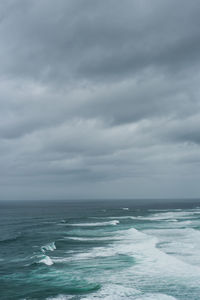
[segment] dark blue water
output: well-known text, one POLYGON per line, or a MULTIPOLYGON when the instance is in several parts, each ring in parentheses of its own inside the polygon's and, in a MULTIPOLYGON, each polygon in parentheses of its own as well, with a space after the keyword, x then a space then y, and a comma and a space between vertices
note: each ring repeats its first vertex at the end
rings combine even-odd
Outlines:
POLYGON ((109 201, 37 202, 33 203, 19 202, 0 203, 0 300, 31 299, 117 299, 154 299, 169 300, 167 299, 194 300, 200 299, 200 210, 198 201, 180 202, 175 203, 162 202, 153 203, 148 201, 138 202, 123 200, 119 201, 109 201))

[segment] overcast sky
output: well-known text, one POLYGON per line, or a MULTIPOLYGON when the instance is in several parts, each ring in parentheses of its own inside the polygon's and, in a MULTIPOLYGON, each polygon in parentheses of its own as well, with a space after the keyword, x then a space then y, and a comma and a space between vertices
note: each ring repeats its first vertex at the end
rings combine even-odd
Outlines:
POLYGON ((200 19, 200 0, 174 0, 42 0, 6 0, 0 2, 0 199, 61 199, 92 198, 184 198, 200 196, 200 19))

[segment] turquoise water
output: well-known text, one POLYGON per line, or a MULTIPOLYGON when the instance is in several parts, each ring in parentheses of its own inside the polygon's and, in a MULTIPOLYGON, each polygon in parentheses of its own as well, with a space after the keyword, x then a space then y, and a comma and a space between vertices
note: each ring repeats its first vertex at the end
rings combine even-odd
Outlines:
POLYGON ((129 201, 100 201, 98 202, 55 202, 37 203, 29 205, 23 202, 6 204, 0 203, 0 299, 4 300, 53 299, 83 299, 107 299, 166 300, 170 299, 191 300, 200 299, 200 209, 197 203, 158 204, 136 203, 129 201))

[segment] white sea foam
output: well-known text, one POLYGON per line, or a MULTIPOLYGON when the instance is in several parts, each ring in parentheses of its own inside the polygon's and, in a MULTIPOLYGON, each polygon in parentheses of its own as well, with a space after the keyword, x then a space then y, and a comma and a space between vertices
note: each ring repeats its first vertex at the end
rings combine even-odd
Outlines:
POLYGON ((115 218, 120 219, 128 219, 137 220, 138 218, 138 216, 119 216, 115 217, 107 217, 107 219, 117 219, 115 218))
POLYGON ((115 256, 117 254, 124 254, 124 252, 119 250, 119 248, 117 248, 115 244, 113 246, 109 247, 110 246, 104 247, 96 247, 91 250, 87 252, 77 253, 74 254, 70 257, 62 257, 64 258, 54 257, 53 260, 54 262, 58 262, 62 263, 74 261, 78 261, 92 259, 98 258, 115 256))
POLYGON ((122 210, 129 210, 129 208, 122 208, 122 210))
POLYGON ((139 290, 132 287, 114 284, 107 284, 102 288, 94 295, 89 295, 80 299, 85 300, 95 300, 101 299, 110 300, 124 300, 128 299, 139 300, 175 300, 177 299, 173 297, 165 294, 158 293, 154 294, 149 294, 151 293, 144 294, 140 291, 139 290))
POLYGON ((97 226, 102 226, 115 225, 119 224, 119 221, 118 220, 114 220, 112 221, 103 222, 87 223, 81 223, 67 224, 65 225, 72 226, 78 226, 82 227, 86 226, 84 227, 97 226))
MULTIPOLYGON (((196 273, 200 275, 200 268, 197 266, 191 265, 177 258, 162 251, 156 247, 157 243, 160 241, 158 236, 147 234, 137 230, 133 229, 129 229, 127 232, 127 236, 126 241, 131 240, 132 242, 127 244, 129 245, 126 248, 126 252, 132 253, 133 256, 140 260, 140 264, 134 267, 135 271, 142 272, 158 276, 161 274, 165 276, 169 276, 173 279, 173 276, 181 277, 186 276, 190 276, 196 273)), ((200 281, 200 278, 197 279, 200 281)))
POLYGON ((46 298, 46 300, 69 300, 73 298, 73 296, 67 295, 57 295, 59 296, 51 297, 46 298))
POLYGON ((135 298, 135 300, 176 300, 177 298, 164 294, 157 293, 155 294, 148 294, 140 295, 140 296, 135 298))
POLYGON ((46 253, 44 252, 46 251, 54 251, 56 248, 55 242, 50 242, 52 243, 49 243, 41 247, 42 252, 46 253))
MULTIPOLYGON (((106 245, 102 243, 100 247, 88 248, 84 253, 76 250, 65 257, 52 257, 52 262, 74 262, 82 267, 90 265, 93 267, 93 262, 97 269, 96 276, 94 271, 95 280, 103 287, 99 290, 86 296, 82 296, 81 300, 96 300, 100 299, 111 300, 123 300, 127 299, 144 300, 177 300, 170 295, 155 292, 157 287, 164 291, 165 286, 176 283, 178 288, 184 284, 187 288, 198 287, 200 284, 200 255, 199 251, 200 245, 200 232, 190 227, 198 220, 193 218, 194 212, 182 211, 177 211, 153 213, 146 216, 131 216, 109 217, 100 222, 99 219, 97 224, 107 223, 110 218, 113 221, 129 218, 134 220, 139 218, 147 220, 151 217, 153 221, 160 220, 164 222, 160 223, 153 223, 152 229, 144 230, 138 230, 133 228, 122 230, 122 226, 111 228, 109 237, 98 236, 97 232, 102 234, 104 228, 93 228, 88 228, 72 229, 71 237, 65 238, 80 241, 92 241, 108 239, 109 240, 113 239, 110 244, 106 245), (119 272, 115 272, 109 268, 104 270, 103 262, 98 270, 102 256, 107 258, 102 261, 111 264, 116 257, 116 263, 119 264, 119 272), (127 265, 120 266, 120 258, 129 256, 133 258, 127 265), (95 232, 95 237, 86 237, 89 231, 95 232), (153 287, 145 292, 145 286, 153 287), (79 231, 85 236, 77 236, 79 231), (143 285, 143 293, 138 289, 143 285)), ((96 223, 88 223, 96 227, 96 223)), ((56 299, 66 300, 64 298, 51 298, 56 299)), ((87 226, 85 222, 83 226, 87 226)), ((79 224, 74 226, 81 226, 79 224)))
POLYGON ((192 265, 199 266, 200 266, 200 254, 199 250, 200 246, 200 231, 192 228, 174 228, 172 229, 156 229, 146 230, 145 232, 149 234, 153 234, 153 235, 158 237, 158 238, 161 243, 160 248, 167 253, 171 253, 172 254, 179 259, 192 265))
POLYGON ((113 236, 111 237, 90 237, 92 238, 86 237, 66 237, 63 239, 68 239, 80 241, 106 241, 113 240, 117 240, 117 237, 113 237, 113 236))
POLYGON ((127 216, 109 217, 106 218, 110 219, 116 218, 119 219, 129 219, 145 221, 170 221, 175 222, 179 220, 184 220, 188 218, 196 218, 195 213, 197 216, 197 213, 192 211, 182 211, 176 210, 178 211, 171 211, 155 213, 151 213, 150 215, 144 216, 127 216))
POLYGON ((127 287, 122 285, 112 284, 105 284, 94 296, 93 294, 89 295, 86 297, 80 298, 83 300, 103 299, 108 300, 124 300, 129 298, 132 299, 136 299, 135 297, 133 298, 133 297, 141 293, 136 289, 132 287, 127 287))
POLYGON ((118 240, 109 246, 103 247, 96 247, 89 251, 81 253, 75 254, 70 257, 60 259, 60 261, 65 262, 83 260, 99 257, 105 257, 114 256, 118 254, 125 254, 131 256, 136 259, 139 263, 134 266, 134 274, 139 273, 148 274, 148 276, 160 276, 161 274, 173 278, 173 276, 190 276, 196 273, 200 273, 200 268, 178 259, 178 258, 168 254, 157 248, 156 246, 159 241, 158 237, 148 234, 144 233, 133 228, 126 230, 122 231, 118 231, 118 240))
POLYGON ((51 258, 48 256, 46 256, 40 260, 39 263, 41 263, 45 264, 49 266, 53 264, 53 262, 51 258))
MULTIPOLYGON (((114 257, 118 255, 127 255, 132 257, 136 263, 124 269, 120 269, 120 260, 119 263, 119 272, 114 272, 111 270, 101 271, 97 272, 95 279, 101 284, 102 288, 94 293, 86 296, 82 296, 82 300, 94 300, 98 299, 113 300, 124 300, 128 299, 143 300, 176 300, 176 298, 169 295, 154 292, 158 283, 162 287, 175 282, 178 286, 186 283, 189 288, 200 285, 200 268, 194 265, 190 265, 187 261, 184 261, 175 256, 166 253, 164 249, 157 248, 158 243, 168 241, 168 236, 172 235, 172 239, 178 240, 179 236, 186 237, 192 236, 190 241, 197 238, 196 234, 200 234, 198 231, 189 229, 164 229, 160 229, 160 234, 156 234, 156 230, 152 229, 147 231, 136 230, 134 227, 127 230, 118 230, 114 233, 118 240, 104 247, 95 247, 86 252, 80 253, 71 253, 71 256, 60 258, 51 258, 54 262, 59 261, 63 263, 73 261, 82 266, 90 264, 91 260, 99 264, 101 257, 109 257, 114 257), (153 288, 147 293, 143 293, 139 290, 134 288, 142 285, 152 286, 153 288), (162 240, 161 237, 164 232, 166 233, 162 240)), ((182 245, 183 238, 180 239, 179 250, 182 245)), ((177 221, 174 225, 176 227, 177 221)))
MULTIPOLYGON (((106 217, 109 219, 115 219, 113 218, 122 219, 130 219, 134 220, 149 221, 170 221, 175 222, 179 221, 176 219, 184 220, 188 217, 192 217, 189 215, 189 216, 185 213, 184 212, 180 214, 175 212, 168 212, 164 213, 159 213, 153 214, 146 216, 124 216, 106 217)), ((194 215, 194 213, 190 213, 193 215, 194 215)))
POLYGON ((177 210, 177 211, 164 212, 152 214, 151 216, 144 217, 140 217, 140 219, 145 220, 145 219, 150 220, 162 220, 179 219, 184 219, 194 217, 194 212, 188 211, 182 211, 177 210))

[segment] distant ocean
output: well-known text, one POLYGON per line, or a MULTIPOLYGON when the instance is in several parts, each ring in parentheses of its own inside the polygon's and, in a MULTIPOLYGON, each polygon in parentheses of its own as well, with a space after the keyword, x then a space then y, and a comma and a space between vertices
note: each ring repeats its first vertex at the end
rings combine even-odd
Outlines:
POLYGON ((103 201, 38 202, 27 204, 29 202, 14 202, 0 203, 0 300, 37 300, 42 299, 51 300, 55 299, 90 300, 104 299, 109 300, 133 299, 138 300, 200 300, 200 203, 175 201, 171 204, 166 201, 155 203, 141 201, 115 200, 103 201))

